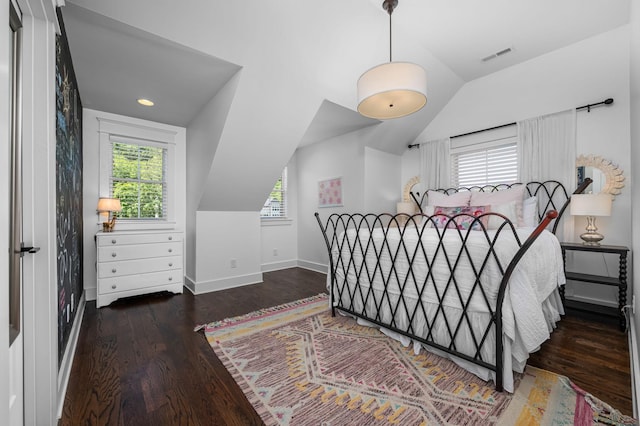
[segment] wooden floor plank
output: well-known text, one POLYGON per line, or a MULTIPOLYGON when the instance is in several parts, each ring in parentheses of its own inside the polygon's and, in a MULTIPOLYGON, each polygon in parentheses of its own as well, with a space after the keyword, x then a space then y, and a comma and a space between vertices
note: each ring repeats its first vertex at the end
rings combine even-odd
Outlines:
MULTIPOLYGON (((193 332, 193 326, 238 315, 326 292, 326 275, 299 268, 264 273, 264 283, 194 296, 187 291, 181 295, 155 294, 121 300, 97 310, 93 301, 87 304, 60 425, 236 425, 241 426, 262 424, 259 417, 206 341, 202 333, 193 332)), ((631 389, 626 335, 618 330, 616 324, 602 324, 567 315, 549 340, 530 360, 530 364, 569 376, 578 386, 631 415, 631 389)))

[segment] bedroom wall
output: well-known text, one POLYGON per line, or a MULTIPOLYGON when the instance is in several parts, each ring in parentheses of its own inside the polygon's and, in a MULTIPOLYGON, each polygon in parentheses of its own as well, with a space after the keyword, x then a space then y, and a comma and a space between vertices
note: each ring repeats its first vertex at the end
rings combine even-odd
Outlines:
POLYGON ((364 147, 364 141, 371 137, 372 128, 365 128, 312 145, 300 148, 296 152, 298 171, 298 264, 303 267, 325 272, 328 261, 327 250, 314 213, 318 212, 324 224, 331 213, 368 212, 381 213, 387 211, 395 211, 395 203, 401 199, 400 182, 400 157, 373 149, 364 147), (343 194, 343 207, 318 208, 317 181, 342 176, 343 194))
MULTIPOLYGON (((99 148, 100 142, 98 117, 104 118, 143 127, 165 129, 178 132, 176 136, 175 160, 176 216, 175 229, 185 230, 186 181, 185 164, 186 159, 185 136, 186 130, 182 128, 95 110, 84 108, 83 113, 83 261, 83 278, 86 300, 95 300, 97 283, 96 274, 96 256, 95 235, 100 229, 100 221, 96 212, 97 201, 99 197, 100 175, 99 177, 100 161, 99 148)), ((148 223, 145 227, 149 229, 150 225, 148 223)))
MULTIPOLYGON (((583 111, 577 113, 577 153, 601 155, 619 164, 628 178, 631 164, 630 157, 629 60, 629 27, 625 26, 582 41, 507 69, 467 83, 452 99, 415 141, 420 142, 472 131, 564 110, 612 97, 616 100, 610 107, 593 109, 590 113, 583 111)), ((631 192, 628 183, 614 203, 613 214, 611 218, 598 218, 598 227, 605 236, 605 244, 630 246, 631 206, 631 192)), ((575 297, 616 306, 616 289, 581 283, 567 286, 567 294, 575 293, 575 297)), ((617 262, 615 258, 578 258, 578 266, 584 273, 617 274, 617 262)), ((419 173, 418 150, 405 151, 402 163, 404 179, 419 173)), ((576 235, 582 233, 585 225, 584 220, 578 217, 576 235)), ((568 168, 574 162, 567 160, 568 168)))

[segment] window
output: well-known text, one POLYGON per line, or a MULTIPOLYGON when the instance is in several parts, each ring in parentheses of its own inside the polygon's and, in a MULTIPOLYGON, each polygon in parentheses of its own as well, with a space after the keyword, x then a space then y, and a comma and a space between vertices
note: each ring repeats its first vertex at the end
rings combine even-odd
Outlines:
POLYGON ((165 219, 167 215, 166 191, 167 193, 166 177, 167 149, 155 146, 112 141, 112 168, 110 184, 110 193, 112 197, 120 199, 122 207, 119 217, 123 219, 165 219))
POLYGON ((518 179, 518 167, 517 140, 515 134, 515 126, 510 126, 514 129, 506 130, 481 132, 480 136, 476 135, 472 138, 459 138, 451 141, 451 186, 456 187, 466 187, 515 183, 518 179))
POLYGON ((273 189, 265 202, 261 211, 261 218, 287 218, 287 198, 286 194, 287 188, 287 168, 285 167, 280 177, 276 182, 273 189))

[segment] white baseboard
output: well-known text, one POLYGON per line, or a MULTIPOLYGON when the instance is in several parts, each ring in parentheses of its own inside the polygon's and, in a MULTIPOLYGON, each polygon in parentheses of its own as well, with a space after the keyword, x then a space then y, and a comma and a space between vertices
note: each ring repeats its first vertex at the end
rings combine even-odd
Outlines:
POLYGON ((93 287, 95 288, 85 288, 84 293, 86 301, 93 301, 97 300, 97 288, 93 287))
POLYGON ((630 354, 632 394, 633 408, 633 417, 637 419, 640 412, 637 390, 640 385, 640 357, 638 351, 638 345, 636 325, 634 315, 631 313, 629 320, 629 325, 628 342, 630 354))
POLYGON ((298 259, 297 264, 298 267, 311 270, 317 272, 321 273, 326 274, 328 270, 328 266, 327 265, 309 261, 300 259, 298 259))
POLYGON ((85 291, 79 302, 73 326, 72 326, 67 346, 58 372, 57 387, 58 388, 57 395, 57 419, 61 418, 65 397, 75 353, 77 346, 80 331, 86 305, 86 291, 85 291))
POLYGON ((567 299, 573 300, 575 301, 593 304, 605 306, 609 307, 618 308, 618 304, 614 301, 606 300, 578 295, 574 293, 571 295, 567 294, 567 299))
POLYGON ((266 263, 262 264, 261 267, 262 272, 268 272, 286 269, 291 268, 298 266, 297 260, 289 260, 285 261, 266 263))
POLYGON ((238 287, 252 284, 261 283, 263 279, 261 271, 260 273, 249 274, 199 282, 194 282, 190 277, 186 277, 185 286, 195 295, 238 287))

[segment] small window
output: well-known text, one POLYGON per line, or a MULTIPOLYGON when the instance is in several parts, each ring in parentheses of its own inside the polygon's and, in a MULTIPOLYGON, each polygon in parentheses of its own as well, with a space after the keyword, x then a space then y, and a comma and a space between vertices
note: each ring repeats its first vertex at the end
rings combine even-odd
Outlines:
POLYGON ((287 218, 287 212, 287 169, 285 168, 280 177, 276 182, 273 189, 265 202, 261 211, 261 218, 287 218))
POLYGON ((110 187, 111 196, 120 199, 123 210, 117 215, 122 219, 167 219, 167 186, 166 179, 167 149, 155 146, 112 141, 112 165, 110 187))
POLYGON ((453 188, 516 183, 518 179, 517 127, 513 125, 507 125, 451 139, 451 184, 453 188))

